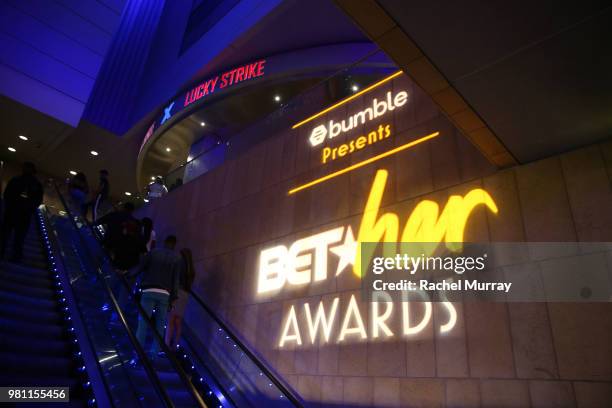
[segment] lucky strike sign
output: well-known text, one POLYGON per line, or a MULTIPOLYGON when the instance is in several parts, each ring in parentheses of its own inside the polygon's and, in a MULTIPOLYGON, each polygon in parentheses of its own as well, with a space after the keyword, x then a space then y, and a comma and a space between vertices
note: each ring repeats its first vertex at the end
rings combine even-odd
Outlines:
POLYGON ((200 83, 186 92, 183 104, 184 108, 208 95, 213 93, 217 90, 227 88, 248 80, 264 76, 264 72, 266 60, 264 59, 232 69, 208 79, 200 83))
MULTIPOLYGON (((258 268, 257 292, 259 296, 269 298, 279 294, 284 290, 307 285, 315 285, 344 273, 352 273, 361 278, 361 260, 369 263, 369 254, 361 254, 361 242, 422 242, 445 243, 449 249, 458 250, 457 245, 463 241, 465 228, 474 209, 479 206, 483 206, 494 214, 498 213, 497 204, 484 189, 474 188, 465 195, 451 195, 442 209, 435 201, 421 200, 409 214, 400 214, 392 212, 382 212, 380 208, 388 176, 387 170, 379 170, 375 175, 359 226, 356 239, 351 224, 317 232, 286 244, 275 245, 260 252, 258 268), (336 271, 328 272, 328 260, 329 256, 338 258, 336 271)), ((403 301, 399 305, 385 299, 383 292, 381 302, 370 302, 369 325, 364 321, 355 296, 351 296, 346 305, 341 305, 340 296, 336 296, 326 306, 322 301, 316 306, 307 303, 298 307, 291 305, 283 321, 277 346, 282 348, 288 345, 301 346, 332 342, 339 343, 357 340, 390 338, 397 336, 408 338, 424 330, 432 319, 432 303, 403 301), (419 305, 422 309, 420 321, 410 321, 410 309, 419 305), (401 327, 391 327, 393 313, 401 313, 401 327)), ((457 320, 456 308, 449 302, 440 302, 446 313, 446 320, 437 320, 439 333, 446 333, 452 330, 457 320)))
POLYGON ((148 141, 153 135, 156 130, 170 119, 187 107, 220 90, 227 89, 239 84, 265 75, 266 59, 260 60, 236 67, 209 78, 199 83, 168 103, 163 109, 163 113, 159 119, 155 120, 147 130, 140 147, 139 154, 148 141))

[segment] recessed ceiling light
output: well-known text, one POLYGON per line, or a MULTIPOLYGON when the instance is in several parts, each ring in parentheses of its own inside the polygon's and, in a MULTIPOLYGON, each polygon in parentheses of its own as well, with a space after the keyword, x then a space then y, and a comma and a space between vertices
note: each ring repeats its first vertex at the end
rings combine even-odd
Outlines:
POLYGON ((358 85, 354 84, 351 86, 351 90, 354 92, 357 92, 359 89, 358 85))
POLYGON ((91 152, 90 150, 90 154, 94 156, 98 156, 99 153, 96 151, 92 150, 91 152))
POLYGON ((154 181, 155 180, 155 176, 151 176, 151 180, 154 181))
POLYGON ((275 94, 274 99, 276 102, 280 102, 281 98, 280 95, 276 95, 275 94))
POLYGON ((69 173, 74 176, 78 173, 77 172, 73 170, 70 170, 69 173))
POLYGON ((171 148, 167 147, 166 148, 166 152, 171 152, 171 148))
POLYGON ((8 150, 12 152, 16 152, 16 149, 12 147, 8 147, 8 150))
POLYGON ((206 125, 205 122, 200 122, 200 126, 203 127, 206 125))
POLYGON ((19 137, 18 135, 19 139, 26 141, 28 140, 28 137, 27 137, 23 135, 19 135, 19 137))
POLYGON ((130 196, 133 194, 131 192, 127 192, 126 190, 125 194, 126 196, 130 196))

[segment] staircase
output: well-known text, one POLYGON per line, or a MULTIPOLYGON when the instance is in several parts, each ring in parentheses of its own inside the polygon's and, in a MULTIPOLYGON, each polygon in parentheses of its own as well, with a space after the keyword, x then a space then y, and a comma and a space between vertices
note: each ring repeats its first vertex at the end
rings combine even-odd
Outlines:
MULTIPOLYGON (((34 217, 23 250, 24 257, 21 265, 0 260, 0 386, 61 386, 70 388, 70 404, 63 402, 61 406, 87 407, 87 397, 79 376, 77 362, 73 357, 74 349, 64 321, 60 303, 55 290, 53 275, 47 267, 47 261, 36 221, 34 217)), ((10 244, 7 250, 7 258, 13 252, 10 244)), ((28 403, 20 403, 19 406, 28 406, 28 403)))

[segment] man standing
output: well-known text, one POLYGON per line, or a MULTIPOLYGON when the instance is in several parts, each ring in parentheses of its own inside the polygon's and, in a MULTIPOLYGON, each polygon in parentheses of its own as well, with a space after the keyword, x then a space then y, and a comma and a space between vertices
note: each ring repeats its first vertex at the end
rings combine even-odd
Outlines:
POLYGON ((7 244, 12 232, 14 232, 13 247, 13 254, 10 261, 21 262, 23 255, 23 247, 26 235, 29 228, 32 215, 42 202, 43 196, 43 188, 40 182, 35 178, 36 169, 33 163, 26 161, 23 165, 22 175, 13 177, 9 182, 4 192, 4 201, 5 209, 3 221, 0 248, 0 256, 4 258, 7 244))
POLYGON ((146 189, 147 189, 147 199, 155 199, 160 198, 164 196, 168 193, 168 190, 164 183, 163 177, 158 176, 153 183, 149 184, 146 189))
MULTIPOLYGON (((108 170, 100 170, 100 175, 99 184, 97 189, 94 195, 93 200, 87 203, 87 208, 91 205, 92 209, 92 213, 93 221, 96 221, 100 215, 99 213, 100 205, 104 203, 107 199, 109 195, 110 188, 108 178, 108 170)), ((87 209, 86 208, 85 214, 85 218, 87 215, 87 209)))
MULTIPOLYGON (((176 244, 176 236, 170 235, 165 239, 163 248, 156 248, 146 254, 143 260, 140 270, 142 274, 141 285, 142 293, 141 304, 146 314, 150 319, 155 309, 155 329, 163 340, 164 334, 164 329, 167 319, 167 313, 171 303, 176 299, 179 283, 179 278, 183 264, 179 255, 174 252, 176 244)), ((147 332, 147 324, 140 315, 136 335, 140 343, 144 348, 147 332)), ((150 359, 155 358, 159 349, 159 343, 154 339, 150 351, 150 359)))

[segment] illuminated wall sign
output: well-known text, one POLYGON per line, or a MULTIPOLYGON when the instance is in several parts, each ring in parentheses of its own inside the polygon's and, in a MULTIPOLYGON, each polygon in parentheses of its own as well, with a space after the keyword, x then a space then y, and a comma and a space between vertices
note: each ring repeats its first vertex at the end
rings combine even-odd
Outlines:
POLYGON ((328 180, 369 164, 402 151, 439 136, 439 132, 435 132, 397 147, 370 158, 364 160, 329 174, 291 189, 287 192, 290 195, 328 180))
POLYGON ((183 110, 206 97, 220 90, 230 88, 233 86, 265 75, 265 68, 266 60, 262 59, 224 72, 203 81, 188 90, 185 94, 181 94, 164 106, 161 115, 147 131, 140 148, 139 155, 145 145, 159 127, 163 125, 169 120, 183 110))
MULTIPOLYGON (((361 247, 358 242, 445 242, 450 250, 461 250, 466 225, 471 214, 477 206, 483 205, 496 215, 498 209, 492 198, 485 190, 477 188, 470 191, 464 196, 452 195, 441 212, 437 203, 426 199, 419 202, 407 219, 403 232, 399 227, 399 215, 391 212, 380 214, 380 207, 388 175, 387 170, 379 170, 375 176, 360 224, 356 240, 351 225, 336 227, 299 239, 288 246, 279 245, 260 251, 257 290, 258 294, 275 294, 287 286, 300 286, 317 283, 329 279, 328 258, 331 254, 339 259, 334 276, 340 275, 350 265, 356 276, 361 277, 361 247)), ((307 303, 302 311, 312 341, 320 331, 324 341, 329 341, 333 323, 338 311, 339 298, 335 298, 328 310, 320 303, 313 319, 313 313, 307 303)), ((363 339, 368 338, 355 298, 351 296, 336 341, 341 342, 350 337, 363 339)), ((372 319, 370 338, 377 338, 381 332, 387 337, 393 336, 393 331, 385 324, 393 312, 393 304, 389 302, 372 302, 372 319), (378 308, 383 306, 385 310, 381 315, 378 308)), ((283 347, 288 341, 298 345, 303 344, 296 308, 291 306, 282 329, 279 346, 283 347)), ((431 319, 431 302, 421 302, 425 310, 422 320, 417 325, 410 325, 408 312, 409 302, 402 302, 402 333, 407 336, 422 331, 431 319)), ((451 303, 443 302, 448 314, 448 321, 439 327, 441 334, 454 328, 457 313, 451 303)), ((373 254, 363 254, 367 261, 373 254)))
POLYGON ((264 76, 265 60, 260 60, 228 71, 204 81, 186 92, 183 106, 186 107, 191 104, 210 94, 213 94, 216 90, 226 88, 251 79, 264 76))
POLYGON ((367 137, 366 135, 359 136, 348 142, 335 147, 324 147, 322 151, 322 163, 324 164, 329 161, 333 160, 362 149, 377 142, 385 139, 389 137, 391 133, 391 126, 387 124, 385 125, 379 125, 377 129, 367 133, 367 137))
POLYGON ((323 143, 327 139, 332 139, 372 120, 380 117, 402 106, 404 106, 408 99, 408 93, 405 91, 401 91, 393 95, 390 90, 386 95, 385 99, 379 100, 376 98, 373 99, 370 106, 361 111, 351 115, 347 118, 339 122, 332 120, 324 124, 320 124, 311 131, 309 139, 312 146, 317 146, 323 143))
POLYGON ((152 123, 148 129, 142 142, 139 151, 139 155, 142 150, 144 146, 151 137, 153 134, 155 126, 155 122, 153 123, 152 123))
MULTIPOLYGON (((296 311, 295 305, 291 306, 282 326, 280 338, 278 345, 281 348, 288 344, 299 346, 306 344, 315 345, 320 337, 323 344, 333 341, 338 344, 345 343, 352 339, 360 340, 396 337, 399 331, 394 331, 389 322, 392 317, 395 306, 394 302, 381 299, 379 301, 370 303, 370 333, 367 332, 365 323, 358 306, 355 296, 351 295, 342 319, 338 321, 340 328, 337 332, 335 339, 331 338, 335 322, 339 313, 339 297, 334 298, 330 307, 326 308, 320 301, 314 313, 310 304, 306 303, 296 311), (308 334, 307 339, 302 340, 303 332, 308 334), (298 315, 304 316, 298 320, 298 315), (299 325, 300 320, 304 323, 299 325)), ((424 330, 432 319, 432 302, 419 302, 401 301, 401 328, 398 334, 403 337, 409 337, 417 334, 424 330), (410 322, 411 313, 409 309, 419 305, 423 309, 422 316, 418 322, 410 322)), ((439 322, 437 330, 442 334, 446 333, 453 329, 457 320, 457 311, 451 302, 440 302, 447 314, 445 322, 439 322)))

